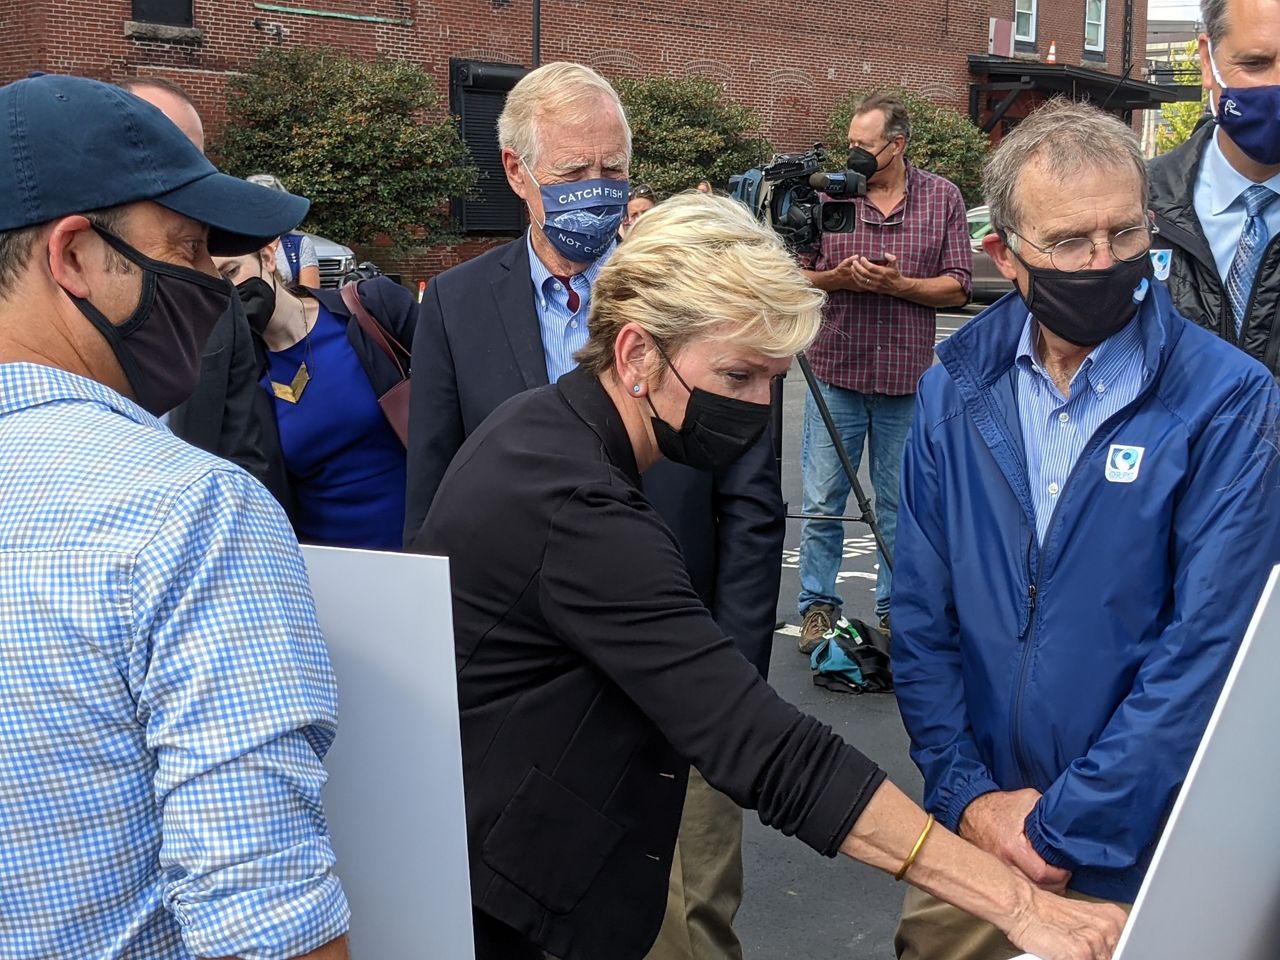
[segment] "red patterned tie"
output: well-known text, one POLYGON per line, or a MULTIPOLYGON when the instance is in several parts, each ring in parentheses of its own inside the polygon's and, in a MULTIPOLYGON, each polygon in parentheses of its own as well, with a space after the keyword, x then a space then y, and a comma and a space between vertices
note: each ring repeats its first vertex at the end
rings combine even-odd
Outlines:
POLYGON ((568 307, 571 313, 575 313, 579 310, 580 301, 579 296, 576 291, 572 288, 569 276, 552 275, 557 279, 567 292, 567 299, 568 307))

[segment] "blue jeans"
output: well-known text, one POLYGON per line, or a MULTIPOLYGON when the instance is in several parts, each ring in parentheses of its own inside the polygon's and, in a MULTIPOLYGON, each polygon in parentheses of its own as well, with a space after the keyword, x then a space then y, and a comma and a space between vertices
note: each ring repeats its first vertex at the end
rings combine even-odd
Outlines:
MULTIPOLYGON (((913 418, 915 395, 893 396, 860 393, 818 382, 855 470, 859 468, 865 439, 870 451, 870 472, 874 495, 874 510, 886 545, 892 552, 896 528, 901 463, 904 444, 913 418)), ((811 394, 806 397, 802 454, 804 514, 843 515, 852 489, 811 394)), ((844 530, 841 521, 806 521, 802 523, 800 550, 800 591, 797 604, 801 615, 815 602, 840 607, 844 604, 835 589, 843 551, 844 530)), ((881 555, 876 588, 875 612, 878 617, 889 613, 892 576, 881 555)), ((857 512, 856 502, 849 505, 851 514, 857 512)))

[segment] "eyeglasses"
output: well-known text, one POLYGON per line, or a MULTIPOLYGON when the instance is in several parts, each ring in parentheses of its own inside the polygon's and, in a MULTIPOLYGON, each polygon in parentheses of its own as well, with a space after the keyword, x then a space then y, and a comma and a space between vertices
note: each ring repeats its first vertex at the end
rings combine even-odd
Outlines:
POLYGON ((881 219, 867 218, 867 211, 873 206, 870 202, 865 200, 858 204, 859 216, 862 223, 878 227, 890 227, 902 225, 905 219, 905 214, 910 194, 905 194, 898 210, 886 217, 876 208, 876 213, 880 215, 881 219))
POLYGON ((1120 230, 1105 240, 1094 241, 1084 237, 1069 238, 1047 247, 1038 246, 1022 235, 1010 230, 1010 234, 1018 237, 1030 247, 1048 256, 1053 267, 1060 272, 1078 272, 1092 265, 1098 246, 1107 245, 1114 260, 1125 262, 1136 261, 1149 252, 1153 234, 1157 231, 1152 223, 1120 230))
POLYGON ((631 189, 630 194, 630 199, 652 199, 656 201, 656 193, 648 184, 641 184, 631 189))

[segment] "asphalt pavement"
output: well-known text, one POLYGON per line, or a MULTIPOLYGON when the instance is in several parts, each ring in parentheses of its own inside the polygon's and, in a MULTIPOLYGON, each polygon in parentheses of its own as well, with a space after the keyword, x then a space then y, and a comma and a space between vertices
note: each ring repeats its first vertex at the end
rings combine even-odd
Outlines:
MULTIPOLYGON (((737 926, 747 960, 892 960, 892 943, 904 888, 889 877, 844 857, 825 859, 800 842, 763 826, 752 811, 745 814, 744 849, 746 891, 737 926)), ((881 765, 896 784, 918 800, 921 792, 921 777, 909 757, 907 738, 892 694, 839 695, 813 685, 807 657, 797 653, 798 621, 794 603, 798 592, 798 553, 800 521, 789 520, 782 567, 779 619, 787 624, 776 634, 769 680, 783 697, 832 726, 834 730, 881 765)), ((873 623, 876 555, 868 526, 846 523, 844 559, 838 589, 850 614, 873 623)), ((792 513, 801 507, 800 442, 806 382, 795 367, 784 384, 783 492, 792 513)), ((978 311, 969 307, 964 313, 940 313, 937 337, 942 340, 978 311)), ((868 496, 874 496, 864 461, 859 479, 868 496)), ((851 498, 849 513, 857 512, 851 498)))

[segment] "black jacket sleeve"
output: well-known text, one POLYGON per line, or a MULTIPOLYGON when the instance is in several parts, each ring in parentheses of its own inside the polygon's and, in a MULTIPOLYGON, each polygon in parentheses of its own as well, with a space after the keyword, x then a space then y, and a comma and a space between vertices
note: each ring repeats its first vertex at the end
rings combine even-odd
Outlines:
POLYGON ((438 281, 432 281, 427 288, 417 321, 414 343, 414 379, 410 402, 409 440, 407 454, 407 481, 405 545, 411 548, 424 522, 432 501, 449 464, 465 438, 456 373, 440 300, 438 281))
POLYGON ((714 600, 711 609, 717 623, 762 674, 767 677, 780 589, 781 557, 785 533, 784 508, 773 450, 772 432, 768 430, 738 462, 714 476, 713 512, 716 522, 716 571, 714 600))
POLYGON ((232 297, 229 306, 217 323, 203 354, 201 376, 191 397, 171 413, 169 423, 176 435, 189 442, 240 466, 264 484, 268 474, 268 464, 262 445, 259 411, 256 406, 256 395, 261 392, 258 382, 260 372, 252 333, 238 297, 232 297))
POLYGON ((557 511, 546 542, 539 587, 539 606, 554 634, 614 681, 707 780, 742 806, 757 809, 762 822, 797 837, 825 855, 834 855, 885 774, 823 724, 782 700, 720 630, 687 581, 676 542, 641 494, 604 483, 590 483, 579 488, 557 511))
POLYGON ((219 445, 219 455, 238 464, 264 484, 268 481, 268 466, 263 450, 257 396, 263 391, 259 385, 259 369, 252 333, 238 297, 233 297, 231 302, 233 337, 225 408, 219 445))

